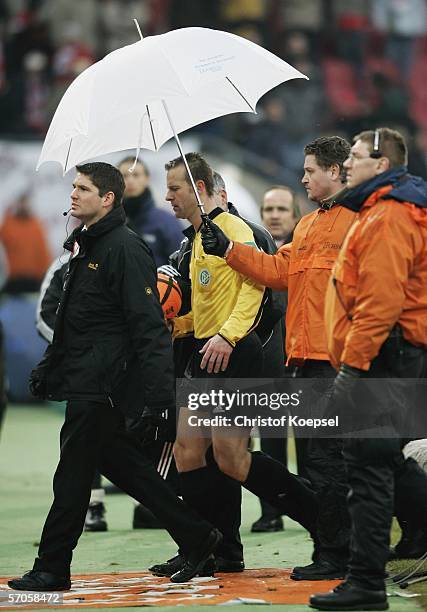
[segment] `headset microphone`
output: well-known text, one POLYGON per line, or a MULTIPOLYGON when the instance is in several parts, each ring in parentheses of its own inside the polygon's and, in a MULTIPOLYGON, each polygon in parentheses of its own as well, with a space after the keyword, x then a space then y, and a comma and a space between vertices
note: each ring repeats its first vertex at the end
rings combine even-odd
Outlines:
POLYGON ((374 133, 373 150, 370 154, 370 157, 374 159, 378 159, 382 157, 382 154, 380 150, 380 129, 376 128, 374 133))
POLYGON ((62 213, 64 217, 67 216, 72 209, 71 207, 70 209, 69 209, 66 211, 65 211, 62 213))

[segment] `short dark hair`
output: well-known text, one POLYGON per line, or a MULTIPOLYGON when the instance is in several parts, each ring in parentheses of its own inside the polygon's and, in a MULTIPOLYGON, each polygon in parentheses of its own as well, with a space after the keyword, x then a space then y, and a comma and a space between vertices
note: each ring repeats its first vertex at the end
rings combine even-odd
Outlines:
MULTIPOLYGON (((214 186, 213 173, 212 169, 204 158, 198 152, 192 152, 185 155, 186 160, 190 169, 192 175, 195 182, 199 180, 203 181, 205 185, 206 191, 209 197, 213 196, 214 192, 214 186)), ((169 171, 181 165, 185 167, 184 162, 181 155, 165 164, 165 170, 169 171)), ((191 185, 191 181, 186 171, 186 182, 191 185)))
POLYGON ((102 198, 109 191, 113 192, 115 197, 113 207, 116 207, 121 205, 125 188, 124 180, 118 168, 110 164, 102 162, 93 162, 76 166, 76 171, 89 177, 93 184, 98 188, 99 194, 102 198))
MULTIPOLYGON (((119 168, 122 164, 126 163, 133 164, 135 163, 135 157, 129 156, 127 156, 121 160, 117 165, 119 168)), ((136 160, 136 164, 138 164, 142 166, 147 176, 151 175, 150 174, 149 170, 145 162, 138 157, 136 160)))
MULTIPOLYGON (((290 193, 292 197, 292 206, 293 218, 297 220, 301 219, 301 212, 300 207, 298 203, 295 191, 289 186, 280 184, 270 186, 264 193, 264 197, 269 192, 273 190, 282 190, 290 193)), ((262 218, 262 213, 264 206, 264 202, 262 202, 260 208, 261 216, 262 218)))
POLYGON ((307 144, 304 148, 304 155, 314 155, 317 163, 324 171, 335 165, 339 166, 343 182, 345 182, 345 176, 343 166, 344 162, 349 156, 351 147, 350 143, 345 139, 338 136, 333 136, 329 137, 320 137, 307 144))
MULTIPOLYGON (((381 157, 385 157, 389 160, 391 168, 404 165, 406 166, 408 162, 408 155, 407 146, 404 138, 400 132, 386 127, 377 128, 379 135, 379 151, 381 157)), ((371 152, 373 152, 373 148, 375 135, 375 130, 366 130, 356 135, 353 139, 354 144, 358 140, 360 140, 367 143, 371 152)))

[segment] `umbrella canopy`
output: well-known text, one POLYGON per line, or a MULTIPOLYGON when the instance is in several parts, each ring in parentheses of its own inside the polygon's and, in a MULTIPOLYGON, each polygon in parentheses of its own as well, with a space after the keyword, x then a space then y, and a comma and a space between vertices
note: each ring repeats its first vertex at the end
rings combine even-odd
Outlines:
POLYGON ((132 148, 157 150, 171 137, 208 120, 235 112, 255 112, 256 103, 262 95, 279 84, 291 79, 307 77, 273 54, 252 42, 230 33, 204 28, 184 28, 160 35, 145 38, 138 42, 114 51, 79 75, 66 91, 54 115, 44 143, 37 167, 47 161, 58 161, 65 172, 77 164, 99 155, 132 148))

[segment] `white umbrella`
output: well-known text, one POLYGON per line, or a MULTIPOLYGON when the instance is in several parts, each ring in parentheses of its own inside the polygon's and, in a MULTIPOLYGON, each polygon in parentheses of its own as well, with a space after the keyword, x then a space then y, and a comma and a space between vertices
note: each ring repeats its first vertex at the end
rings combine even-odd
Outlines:
POLYGON ((58 161, 64 172, 81 162, 99 155, 132 148, 157 150, 174 135, 182 155, 178 134, 205 121, 234 112, 255 112, 256 103, 262 95, 279 84, 291 79, 307 77, 273 54, 252 42, 230 33, 204 28, 185 28, 146 38, 138 42, 114 51, 79 75, 66 91, 51 122, 37 166, 47 161, 58 161))

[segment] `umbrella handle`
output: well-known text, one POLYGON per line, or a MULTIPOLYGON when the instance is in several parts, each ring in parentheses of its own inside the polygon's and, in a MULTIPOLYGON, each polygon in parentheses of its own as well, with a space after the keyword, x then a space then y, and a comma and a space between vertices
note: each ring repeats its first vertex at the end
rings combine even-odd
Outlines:
POLYGON ((175 138, 179 151, 188 174, 190 179, 191 185, 193 190, 199 207, 201 212, 203 222, 206 226, 206 221, 207 215, 205 211, 202 203, 193 177, 184 153, 181 144, 180 140, 176 131, 173 123, 165 100, 162 100, 162 104, 164 108, 167 117, 175 138))

